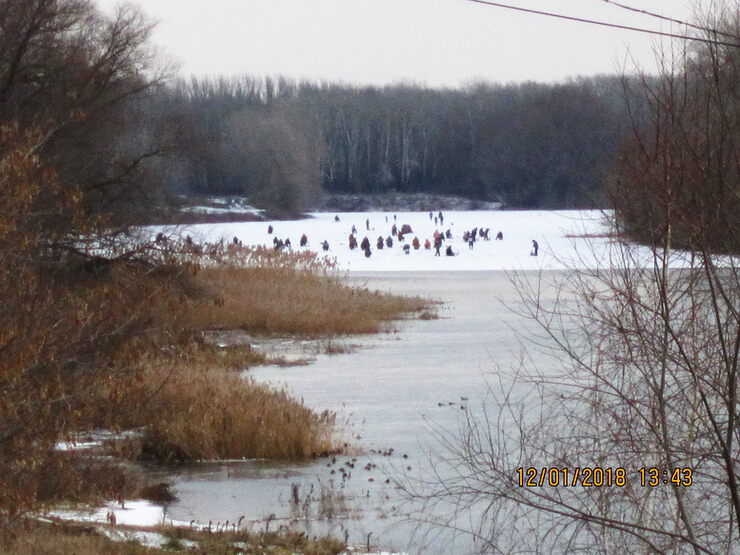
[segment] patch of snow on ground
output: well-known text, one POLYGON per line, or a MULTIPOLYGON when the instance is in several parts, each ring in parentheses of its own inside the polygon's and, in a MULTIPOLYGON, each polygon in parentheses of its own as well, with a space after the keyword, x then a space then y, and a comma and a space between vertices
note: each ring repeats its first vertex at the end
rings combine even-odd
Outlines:
MULTIPOLYGON (((61 509, 51 511, 48 516, 65 520, 101 523, 109 522, 108 514, 112 512, 115 517, 115 523, 119 525, 149 527, 157 526, 165 522, 165 515, 163 507, 144 500, 126 502, 122 505, 112 502, 105 506, 88 510, 65 510, 61 509)), ((171 524, 168 519, 166 523, 171 524)), ((185 525, 188 523, 179 523, 185 525)))

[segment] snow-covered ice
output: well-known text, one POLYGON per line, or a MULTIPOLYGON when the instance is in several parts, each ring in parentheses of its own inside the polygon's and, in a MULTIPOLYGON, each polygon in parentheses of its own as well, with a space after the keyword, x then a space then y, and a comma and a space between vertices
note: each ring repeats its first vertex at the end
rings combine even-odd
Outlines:
POLYGON ((336 259, 339 270, 354 272, 395 271, 454 271, 539 269, 550 270, 594 265, 594 256, 603 256, 609 246, 606 221, 601 211, 494 211, 459 211, 443 212, 444 222, 435 224, 434 218, 438 213, 408 212, 312 213, 308 219, 293 221, 275 221, 190 225, 182 228, 181 233, 206 241, 232 241, 235 236, 246 245, 273 246, 273 238, 290 239, 293 250, 299 250, 300 236, 305 233, 310 241, 305 248, 336 259), (393 248, 377 249, 378 237, 388 238, 394 224, 400 229, 403 224, 409 224, 414 231, 406 235, 404 243, 393 237, 393 248), (450 230, 453 236, 442 244, 442 256, 435 256, 435 248, 425 249, 424 244, 427 239, 433 244, 435 230, 442 232, 450 230), (348 239, 354 225, 358 244, 366 236, 370 242, 372 254, 368 258, 360 248, 349 250, 348 239), (488 241, 478 238, 471 249, 463 240, 463 232, 490 228, 488 241), (408 255, 403 252, 403 245, 410 244, 416 236, 422 245, 417 251, 412 247, 408 255), (531 256, 533 239, 539 243, 539 256, 531 256), (447 245, 452 246, 456 256, 444 256, 447 245), (331 249, 325 254, 320 244, 326 239, 331 249), (499 231, 503 234, 503 240, 494 239, 499 231), (268 234, 268 226, 272 226, 274 233, 268 234))

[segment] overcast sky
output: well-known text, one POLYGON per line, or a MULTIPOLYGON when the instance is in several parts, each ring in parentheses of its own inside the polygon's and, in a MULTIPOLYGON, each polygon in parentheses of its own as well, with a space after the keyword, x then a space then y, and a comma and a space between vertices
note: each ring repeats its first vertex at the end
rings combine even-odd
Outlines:
MULTIPOLYGON (((498 82, 557 81, 571 77, 615 72, 625 65, 631 69, 635 62, 647 70, 654 68, 652 49, 656 36, 525 14, 461 0, 209 0, 142 0, 133 2, 158 23, 152 41, 179 65, 181 75, 274 75, 361 84, 420 83, 432 86, 461 86, 477 80, 498 82)), ((628 11, 602 0, 499 0, 503 3, 575 16, 673 32, 685 32, 681 27, 628 11)), ((690 0, 618 0, 624 4, 684 20, 693 17, 690 0)), ((109 12, 119 0, 96 0, 103 10, 109 12)))

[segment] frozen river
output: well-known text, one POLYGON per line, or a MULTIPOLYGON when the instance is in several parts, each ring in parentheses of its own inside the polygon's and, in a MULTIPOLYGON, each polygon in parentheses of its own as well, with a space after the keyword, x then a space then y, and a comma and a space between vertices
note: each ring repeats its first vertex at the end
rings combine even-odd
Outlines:
POLYGON ((440 300, 439 319, 401 321, 393 333, 347 339, 360 347, 350 354, 320 355, 309 366, 259 368, 250 372, 257 380, 284 387, 314 409, 335 411, 351 454, 331 459, 319 459, 307 464, 270 464, 255 462, 198 465, 179 472, 173 479, 179 500, 167 509, 168 518, 188 522, 234 522, 243 517, 258 527, 299 526, 312 534, 330 531, 357 547, 369 544, 382 549, 412 552, 465 553, 474 550, 469 536, 420 525, 416 519, 422 516, 417 506, 406 504, 393 481, 428 476, 431 460, 440 452, 430 428, 455 431, 465 411, 479 411, 488 393, 486 384, 497 380, 496 366, 509 367, 517 362, 521 350, 517 331, 526 333, 531 323, 511 310, 519 303, 517 293, 504 272, 437 272, 387 272, 351 274, 352 281, 370 288, 440 300))

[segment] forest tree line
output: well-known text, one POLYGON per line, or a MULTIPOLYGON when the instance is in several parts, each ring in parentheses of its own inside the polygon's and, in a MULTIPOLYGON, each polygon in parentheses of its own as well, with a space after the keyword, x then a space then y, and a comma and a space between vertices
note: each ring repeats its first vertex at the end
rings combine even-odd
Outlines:
POLYGON ((604 206, 605 175, 628 128, 623 83, 616 77, 604 76, 559 84, 477 85, 464 89, 432 89, 419 86, 356 87, 335 84, 299 83, 284 79, 228 78, 177 81, 154 100, 159 118, 178 122, 179 129, 163 175, 170 191, 195 195, 247 195, 256 205, 289 215, 314 205, 321 192, 371 194, 390 192, 432 192, 488 201, 502 201, 506 206, 521 208, 604 206))

